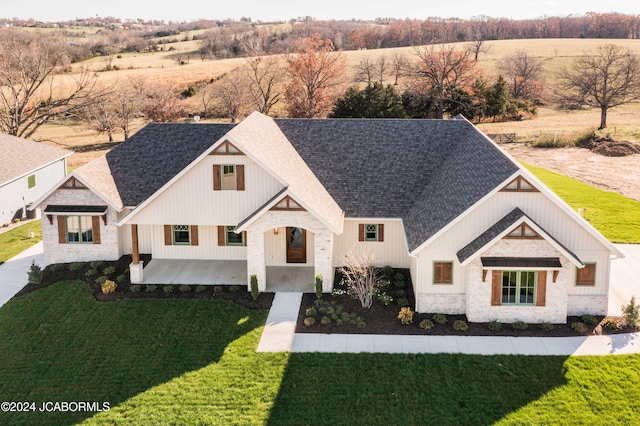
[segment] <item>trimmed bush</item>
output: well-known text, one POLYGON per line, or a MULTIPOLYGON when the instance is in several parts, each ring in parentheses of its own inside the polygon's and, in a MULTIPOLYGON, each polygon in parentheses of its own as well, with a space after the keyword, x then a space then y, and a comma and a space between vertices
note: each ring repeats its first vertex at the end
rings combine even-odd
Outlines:
POLYGON ((129 288, 129 290, 133 293, 139 293, 141 291, 142 287, 141 285, 131 285, 129 288))
POLYGON ((317 309, 313 307, 309 307, 311 308, 307 308, 305 313, 307 317, 308 316, 315 317, 317 314, 317 309))
POLYGON ((115 273, 116 269, 114 266, 109 266, 103 270, 103 275, 109 277, 109 278, 115 273))
POLYGON ((622 315, 624 319, 626 326, 631 327, 636 327, 640 321, 640 306, 636 304, 635 300, 635 296, 632 296, 629 304, 622 306, 622 315))
POLYGON ((495 320, 491 320, 487 325, 488 330, 492 331, 493 332, 498 332, 502 330, 502 325, 499 321, 495 320))
POLYGON ((315 278, 315 294, 317 299, 321 299, 323 294, 323 278, 322 274, 317 274, 315 278))
POLYGON ((398 306, 402 307, 406 307, 410 306, 410 305, 409 301, 405 298, 398 298, 397 301, 398 306))
POLYGON ((538 324, 539 329, 544 332, 548 332, 554 329, 554 325, 550 323, 544 322, 538 324))
POLYGON ((447 324, 448 320, 446 315, 444 314, 439 314, 437 313, 432 316, 433 323, 441 325, 447 324))
POLYGON ((396 273, 394 276, 394 286, 398 289, 404 289, 406 285, 405 281, 405 277, 404 274, 400 273, 396 273))
POLYGON ((99 276, 95 281, 96 284, 101 285, 108 280, 108 278, 104 276, 99 276))
POLYGON ((376 296, 376 299, 384 305, 387 306, 393 301, 393 298, 385 292, 383 291, 379 291, 376 296))
POLYGON ((42 269, 39 265, 35 264, 35 260, 32 260, 31 266, 27 272, 28 278, 28 283, 31 284, 36 284, 36 285, 41 283, 43 278, 43 273, 42 269))
POLYGON ((81 269, 85 266, 85 263, 81 262, 74 262, 69 265, 69 270, 72 271, 77 271, 81 269))
POLYGON ((602 327, 605 329, 612 330, 616 330, 620 329, 620 327, 617 321, 610 319, 605 319, 602 323, 602 327))
POLYGON ((124 275, 118 275, 116 279, 116 282, 120 284, 124 283, 126 280, 126 276, 124 275))
POLYGON ((389 265, 385 265, 381 270, 381 274, 388 279, 392 278, 394 273, 394 268, 389 265))
POLYGON ((169 293, 173 293, 174 291, 175 290, 173 285, 166 285, 164 286, 163 287, 163 292, 169 294, 169 293))
POLYGON ((156 291, 158 287, 157 285, 146 285, 145 290, 145 292, 150 293, 152 293, 156 291))
POLYGON ((588 331, 588 328, 586 324, 582 322, 575 322, 571 324, 571 328, 578 333, 584 333, 588 331))
POLYGON ((250 289, 252 298, 255 302, 259 296, 258 282, 257 275, 253 273, 250 277, 250 289))
POLYGON ((591 315, 582 315, 581 318, 582 322, 588 325, 594 326, 598 324, 599 322, 597 318, 595 316, 591 315))
POLYGON ((178 288, 180 292, 184 293, 189 292, 191 291, 191 287, 188 285, 180 285, 178 288))
POLYGON ((114 281, 106 279, 101 285, 101 289, 103 294, 108 294, 115 293, 117 286, 117 285, 114 281))
POLYGON ((97 273, 98 272, 94 269, 90 269, 85 272, 85 276, 86 278, 90 278, 96 275, 97 273))
POLYGON ((452 328, 456 331, 467 331, 469 328, 468 324, 465 321, 461 320, 457 320, 453 322, 452 328))
POLYGON ((431 320, 427 319, 423 319, 419 324, 419 327, 426 330, 429 330, 434 328, 434 324, 431 320))
POLYGON ((206 291, 207 287, 203 285, 199 285, 195 288, 195 292, 197 293, 201 293, 206 291))
POLYGON ((513 323, 512 322, 511 326, 513 330, 518 331, 523 331, 527 329, 528 328, 528 324, 522 321, 517 321, 513 323))
POLYGON ((315 323, 316 321, 314 317, 308 317, 304 319, 304 325, 307 327, 312 327, 315 323))
POLYGON ((231 285, 229 288, 229 292, 234 293, 239 292, 240 290, 240 286, 236 285, 231 285))
POLYGON ((96 269, 96 270, 102 267, 104 263, 105 262, 99 261, 94 261, 90 262, 91 269, 96 269))
POLYGON ((413 317, 413 313, 410 308, 411 307, 402 307, 397 317, 401 322, 401 324, 406 325, 412 323, 413 317))
POLYGON ((332 322, 330 318, 326 316, 323 316, 320 321, 321 325, 326 326, 330 325, 332 322))

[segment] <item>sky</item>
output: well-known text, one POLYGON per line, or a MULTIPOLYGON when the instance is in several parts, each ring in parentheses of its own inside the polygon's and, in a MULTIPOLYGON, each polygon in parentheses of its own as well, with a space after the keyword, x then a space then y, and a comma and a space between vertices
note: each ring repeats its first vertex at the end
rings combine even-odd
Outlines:
POLYGON ((465 19, 478 16, 501 17, 520 19, 553 16, 581 15, 590 12, 616 12, 640 16, 640 0, 459 0, 453 1, 429 0, 297 0, 224 0, 189 0, 184 3, 142 0, 0 0, 0 18, 32 18, 43 21, 56 21, 98 16, 102 17, 111 16, 123 19, 131 18, 156 19, 167 21, 192 21, 200 18, 219 19, 249 17, 254 21, 288 20, 299 17, 310 16, 320 20, 341 19, 409 18, 424 19, 428 16, 446 18, 455 17, 465 19))

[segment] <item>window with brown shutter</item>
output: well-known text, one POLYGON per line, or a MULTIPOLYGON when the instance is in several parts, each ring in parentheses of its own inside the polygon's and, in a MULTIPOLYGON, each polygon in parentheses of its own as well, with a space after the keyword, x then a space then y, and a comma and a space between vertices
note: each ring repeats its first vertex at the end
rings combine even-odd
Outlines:
POLYGON ((198 230, 198 226, 197 225, 193 225, 190 227, 191 237, 191 245, 194 246, 198 246, 199 244, 198 230))
POLYGON ((67 242, 66 235, 66 231, 65 216, 59 216, 61 215, 57 216, 58 234, 59 243, 62 244, 66 244, 67 242))
POLYGON ((93 244, 99 244, 101 243, 100 222, 100 217, 98 216, 92 216, 92 224, 93 240, 93 244))
POLYGON ((546 302, 546 293, 547 271, 538 271, 537 281, 536 296, 536 301, 535 306, 545 306, 546 302))
POLYGON ((224 246, 226 245, 225 234, 225 226, 218 226, 217 228, 218 242, 218 246, 224 246))
POLYGON ((595 286, 595 277, 596 263, 589 263, 585 264, 585 268, 577 269, 576 280, 576 285, 585 286, 595 286))
POLYGON ((216 164, 214 165, 213 166, 213 189, 216 190, 221 190, 222 188, 222 170, 221 165, 217 164, 216 164))
POLYGON ((433 284, 452 284, 452 276, 453 262, 433 262, 433 284))
POLYGON ((501 306, 502 284, 502 271, 498 270, 494 270, 492 273, 492 281, 491 304, 493 306, 501 306))
POLYGON ((240 191, 244 191, 245 189, 245 180, 244 165, 239 164, 235 166, 236 170, 236 190, 240 191))
POLYGON ((173 238, 172 237, 172 225, 164 225, 164 244, 167 245, 172 245, 173 238))
POLYGON ((384 224, 358 224, 358 241, 376 242, 380 242, 384 241, 384 224))

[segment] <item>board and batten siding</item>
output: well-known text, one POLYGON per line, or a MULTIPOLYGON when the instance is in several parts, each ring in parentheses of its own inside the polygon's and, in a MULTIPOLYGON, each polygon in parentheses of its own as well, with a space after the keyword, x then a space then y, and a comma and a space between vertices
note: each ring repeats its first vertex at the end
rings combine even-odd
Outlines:
POLYGON ((248 157, 244 155, 208 155, 184 175, 153 200, 132 218, 132 223, 161 225, 168 224, 201 225, 235 225, 256 210, 282 189, 283 185, 248 157), (245 190, 213 190, 213 168, 213 164, 244 164, 245 190))
POLYGON ((410 262, 402 220, 398 219, 373 219, 345 218, 344 224, 343 233, 334 237, 333 260, 333 267, 343 266, 340 261, 341 256, 348 252, 359 252, 365 250, 371 251, 375 256, 375 261, 376 265, 381 267, 387 265, 398 268, 410 268, 410 262), (359 241, 359 224, 384 224, 384 241, 369 242, 367 241, 359 241))
POLYGON ((199 259, 238 260, 246 260, 246 246, 218 246, 217 226, 198 226, 198 246, 180 245, 165 245, 164 236, 164 225, 151 225, 152 252, 153 258, 160 259, 199 259))

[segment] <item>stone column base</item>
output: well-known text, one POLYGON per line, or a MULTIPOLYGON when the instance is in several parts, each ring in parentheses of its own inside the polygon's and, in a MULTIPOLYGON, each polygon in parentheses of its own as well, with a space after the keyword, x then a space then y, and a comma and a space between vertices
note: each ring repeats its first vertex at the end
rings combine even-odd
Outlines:
POLYGON ((143 280, 143 263, 141 262, 137 264, 130 263, 129 267, 130 275, 130 280, 132 284, 141 284, 143 280))

